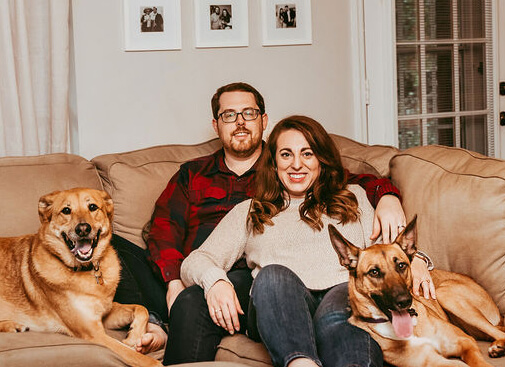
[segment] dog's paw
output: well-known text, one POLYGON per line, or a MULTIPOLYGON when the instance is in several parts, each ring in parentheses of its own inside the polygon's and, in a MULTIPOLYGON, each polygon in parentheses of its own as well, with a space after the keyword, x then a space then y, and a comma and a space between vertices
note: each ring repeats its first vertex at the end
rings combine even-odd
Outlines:
POLYGON ((21 332, 25 332, 29 331, 29 327, 26 326, 13 321, 7 320, 3 320, 5 321, 0 321, 0 332, 9 332, 14 333, 21 332))
POLYGON ((505 356, 505 340, 498 340, 494 342, 493 342, 489 348, 488 351, 489 356, 493 358, 497 358, 500 357, 505 356))

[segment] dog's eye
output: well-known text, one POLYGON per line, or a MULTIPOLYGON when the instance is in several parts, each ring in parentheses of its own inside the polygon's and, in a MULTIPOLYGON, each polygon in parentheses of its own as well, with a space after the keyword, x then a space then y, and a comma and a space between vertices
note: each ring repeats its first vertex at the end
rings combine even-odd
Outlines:
POLYGON ((399 262, 397 266, 399 270, 404 271, 406 268, 407 270, 408 264, 404 262, 399 262))
POLYGON ((71 208, 67 207, 64 207, 61 211, 61 213, 67 215, 71 214, 72 211, 71 208))
POLYGON ((99 207, 95 204, 90 204, 88 207, 91 212, 96 211, 98 208, 99 207))
POLYGON ((377 268, 373 268, 368 271, 368 275, 370 275, 372 277, 377 278, 381 277, 381 273, 379 269, 377 268))

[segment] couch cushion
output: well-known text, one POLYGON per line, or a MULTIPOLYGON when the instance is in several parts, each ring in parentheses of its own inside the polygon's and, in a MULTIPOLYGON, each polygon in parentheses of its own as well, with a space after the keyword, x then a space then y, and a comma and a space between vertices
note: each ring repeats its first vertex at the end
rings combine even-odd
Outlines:
POLYGON ((6 237, 34 233, 38 230, 40 224, 38 214, 38 201, 41 196, 57 190, 64 190, 76 187, 87 187, 97 189, 104 189, 93 164, 87 160, 79 156, 61 153, 38 156, 24 157, 6 157, 0 158, 0 196, 2 219, 0 223, 0 237, 6 237))
POLYGON ((389 177, 389 162, 392 157, 400 151, 398 149, 390 146, 374 145, 371 146, 357 142, 348 138, 333 134, 330 134, 339 149, 344 167, 353 173, 364 174, 371 174, 380 177, 389 177))
POLYGON ((45 367, 64 366, 69 367, 76 366, 92 366, 115 367, 119 366, 123 367, 127 366, 118 356, 107 348, 84 340, 54 333, 27 332, 25 333, 0 333, 0 366, 23 367, 30 366, 45 367))
POLYGON ((267 367, 272 365, 272 362, 267 350, 263 344, 255 342, 242 334, 234 334, 236 335, 226 337, 222 339, 220 344, 219 344, 215 359, 217 361, 225 361, 236 362, 245 364, 256 367, 267 367))
POLYGON ((150 219, 154 209, 154 204, 172 176, 176 173, 181 163, 201 156, 211 154, 222 146, 219 139, 214 139, 198 145, 167 145, 148 148, 124 153, 110 154, 95 157, 92 161, 96 166, 103 181, 105 189, 111 196, 114 202, 115 209, 114 220, 114 232, 139 246, 145 248, 146 246, 142 238, 142 228, 150 219))
POLYGON ((418 242, 420 248, 427 251, 433 259, 436 267, 466 274, 472 277, 488 291, 498 305, 502 314, 505 313, 505 161, 487 157, 462 149, 436 146, 410 148, 391 159, 391 171, 393 183, 402 191, 403 204, 408 220, 418 214, 418 242))

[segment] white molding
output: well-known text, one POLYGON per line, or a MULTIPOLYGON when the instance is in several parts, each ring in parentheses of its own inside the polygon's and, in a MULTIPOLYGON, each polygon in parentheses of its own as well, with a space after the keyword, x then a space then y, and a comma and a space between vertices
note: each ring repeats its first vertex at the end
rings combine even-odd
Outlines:
POLYGON ((365 48, 364 19, 363 0, 350 0, 351 24, 351 55, 353 68, 352 69, 354 110, 354 140, 364 143, 368 143, 367 120, 367 93, 366 89, 365 48))
POLYGON ((500 101, 505 99, 505 97, 499 95, 499 84, 500 78, 505 78, 505 69, 501 69, 505 66, 505 51, 500 49, 500 44, 505 45, 505 39, 501 40, 500 38, 505 36, 505 29, 500 30, 500 26, 499 19, 503 19, 505 16, 505 4, 501 4, 496 0, 492 0, 492 14, 494 15, 493 24, 493 62, 494 66, 493 71, 494 79, 493 77, 494 99, 494 143, 495 147, 494 156, 497 158, 505 159, 505 127, 500 126, 500 112, 505 106, 505 100, 502 104, 500 101))
POLYGON ((369 89, 368 124, 368 143, 398 146, 397 109, 396 75, 395 28, 395 6, 394 1, 364 0, 365 48, 366 72, 369 89))

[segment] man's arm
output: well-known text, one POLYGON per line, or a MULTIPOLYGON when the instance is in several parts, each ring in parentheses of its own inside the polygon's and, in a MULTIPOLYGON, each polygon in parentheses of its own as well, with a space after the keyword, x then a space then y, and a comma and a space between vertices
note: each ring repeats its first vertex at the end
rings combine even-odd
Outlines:
POLYGON ((393 242, 401 230, 405 227, 406 223, 405 214, 401 205, 401 196, 399 190, 393 185, 389 179, 385 178, 378 178, 373 175, 367 174, 352 174, 346 170, 349 184, 357 184, 364 188, 370 202, 375 209, 373 232, 370 238, 375 241, 382 232, 382 239, 384 243, 389 243, 393 242))
POLYGON ((345 170, 347 175, 348 183, 351 184, 357 184, 361 186, 366 192, 368 198, 373 207, 376 208, 381 198, 385 195, 395 195, 401 202, 401 195, 399 190, 392 183, 389 179, 385 178, 379 178, 373 175, 369 174, 355 174, 351 173, 347 170, 345 170))
POLYGON ((180 278, 180 266, 184 258, 184 251, 183 247, 189 213, 189 209, 190 205, 187 192, 188 184, 188 175, 186 170, 181 170, 172 177, 167 186, 158 199, 156 203, 147 243, 150 253, 151 260, 160 268, 162 276, 167 283, 172 280, 180 278))
POLYGON ((147 243, 150 253, 151 260, 160 268, 162 276, 167 284, 167 288, 166 301, 169 314, 172 305, 177 297, 185 288, 180 278, 180 269, 184 256, 184 242, 187 230, 190 206, 188 195, 189 175, 187 170, 181 168, 172 178, 165 189, 156 202, 151 226, 147 243))

